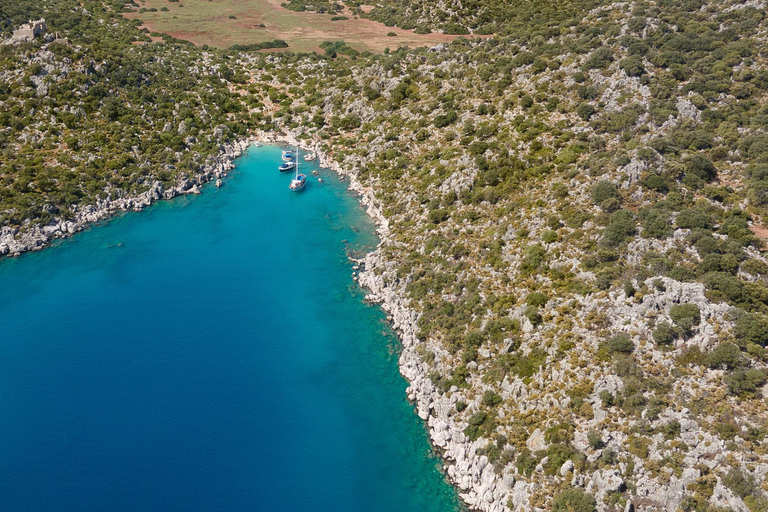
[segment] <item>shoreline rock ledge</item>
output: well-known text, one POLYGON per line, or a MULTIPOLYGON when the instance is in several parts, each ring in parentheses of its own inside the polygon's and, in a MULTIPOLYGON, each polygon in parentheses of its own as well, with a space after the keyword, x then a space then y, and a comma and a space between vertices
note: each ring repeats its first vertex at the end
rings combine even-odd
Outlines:
MULTIPOLYGON (((421 419, 427 422, 432 444, 441 452, 445 469, 450 480, 458 488, 460 497, 471 509, 487 512, 503 512, 508 510, 506 504, 514 495, 515 479, 510 474, 501 479, 495 472, 487 457, 478 453, 485 440, 470 441, 463 432, 467 425, 455 421, 450 412, 455 409, 455 403, 461 398, 456 389, 449 397, 441 395, 427 375, 431 368, 422 360, 417 348, 425 343, 419 341, 416 335, 419 315, 408 307, 404 287, 397 283, 396 270, 393 264, 384 260, 378 249, 366 255, 359 274, 359 284, 369 290, 368 300, 380 304, 390 318, 402 344, 402 350, 399 360, 400 371, 410 384, 406 391, 410 400, 415 403, 417 413, 421 419)), ((524 506, 527 498, 524 488, 522 493, 520 505, 524 506)), ((387 244, 387 239, 383 235, 381 244, 387 244)), ((430 349, 428 340, 426 350, 430 349)))
POLYGON ((487 512, 504 512, 510 509, 505 505, 512 499, 516 509, 529 508, 526 482, 516 482, 513 475, 497 475, 487 456, 481 454, 487 440, 470 441, 463 433, 468 424, 455 419, 451 414, 457 401, 464 399, 460 390, 452 389, 451 396, 441 395, 427 375, 432 369, 421 359, 420 351, 427 350, 441 351, 441 347, 431 346, 432 341, 420 342, 417 336, 419 314, 409 307, 404 283, 398 282, 396 262, 385 260, 379 249, 392 243, 387 220, 373 190, 360 182, 354 170, 347 169, 325 152, 319 141, 300 140, 294 133, 278 134, 261 132, 258 137, 266 142, 282 142, 292 146, 297 144, 317 155, 321 167, 330 169, 349 182, 348 188, 355 194, 368 215, 374 220, 380 239, 379 248, 367 254, 359 263, 358 284, 368 291, 366 298, 369 302, 381 304, 403 345, 399 360, 399 370, 410 384, 406 391, 409 400, 415 404, 418 416, 427 423, 431 443, 440 453, 446 473, 451 483, 458 489, 460 498, 472 509, 487 512))
POLYGON ((0 227, 0 256, 18 256, 24 252, 41 250, 54 240, 66 238, 98 222, 108 219, 121 212, 132 210, 138 211, 160 200, 173 198, 180 195, 200 193, 199 187, 208 182, 226 176, 234 166, 233 161, 246 150, 254 139, 252 137, 221 145, 219 154, 210 158, 193 176, 184 178, 173 187, 167 188, 159 181, 155 181, 148 190, 135 196, 121 197, 118 190, 117 197, 113 197, 108 191, 105 198, 97 198, 96 203, 73 207, 75 217, 71 219, 54 218, 49 224, 42 226, 31 224, 28 219, 23 228, 6 226, 0 227))

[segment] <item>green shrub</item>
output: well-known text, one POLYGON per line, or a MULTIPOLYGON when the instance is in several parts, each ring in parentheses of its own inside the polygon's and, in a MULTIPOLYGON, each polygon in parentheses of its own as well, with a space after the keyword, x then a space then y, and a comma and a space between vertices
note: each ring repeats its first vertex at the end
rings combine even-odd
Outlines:
POLYGON ((744 283, 730 274, 723 272, 709 272, 701 278, 709 292, 708 296, 711 300, 718 301, 726 300, 732 303, 740 305, 748 303, 749 297, 745 289, 744 283))
POLYGON ((606 343, 606 348, 609 353, 612 354, 618 353, 629 354, 633 352, 635 348, 634 344, 628 335, 623 333, 620 333, 610 338, 606 343))
POLYGON ((738 345, 745 348, 750 342, 758 345, 764 346, 768 345, 768 319, 764 315, 752 314, 746 314, 737 320, 734 327, 733 333, 738 345))
POLYGON ((526 247, 521 267, 524 272, 528 273, 532 273, 541 267, 546 253, 545 249, 537 244, 526 247))
POLYGON ((557 474, 559 470, 565 462, 573 458, 575 454, 574 450, 567 444, 563 443, 555 443, 549 445, 546 450, 546 455, 548 459, 547 463, 544 465, 545 473, 551 475, 557 474))
POLYGON ((644 67, 642 58, 638 56, 634 55, 620 61, 619 63, 619 67, 626 72, 628 76, 639 76, 643 75, 646 71, 644 67))
POLYGON ((752 368, 745 370, 737 370, 725 376, 725 382, 731 394, 744 397, 754 395, 766 382, 766 374, 760 370, 752 368))
POLYGON ((696 304, 690 303, 685 304, 677 304, 672 306, 670 310, 670 316, 677 327, 684 333, 690 333, 693 327, 695 327, 699 325, 701 321, 699 308, 696 304))
POLYGON ((664 435, 665 439, 669 440, 676 439, 680 435, 681 431, 681 424, 676 420, 671 420, 662 427, 662 431, 664 435))
POLYGON ((754 258, 750 258, 742 263, 740 266, 740 270, 746 273, 750 274, 754 276, 768 276, 768 265, 754 258))
POLYGON ((502 402, 502 397, 491 390, 485 390, 482 401, 485 406, 489 407, 494 407, 502 402))
POLYGON ((536 306, 528 305, 524 312, 524 316, 530 321, 533 326, 537 326, 542 323, 543 319, 536 306))
POLYGON ((433 122, 434 126, 438 128, 443 128, 453 123, 458 119, 458 115, 455 111, 451 110, 445 114, 436 116, 433 122))
POLYGON ((596 512, 596 500, 592 495, 579 489, 567 489, 556 496, 553 501, 552 508, 552 512, 596 512))
POLYGON ((649 448, 652 443, 651 439, 641 436, 632 436, 627 440, 628 447, 628 451, 632 454, 642 459, 646 459, 649 455, 649 448))
POLYGON ((710 215, 696 208, 690 208, 682 211, 678 214, 676 220, 678 227, 683 228, 695 229, 696 228, 711 228, 714 222, 710 215))
POLYGON ((519 453, 516 460, 516 466, 519 472, 527 476, 531 475, 535 469, 539 461, 527 448, 523 448, 519 453))
POLYGON ((443 30, 445 34, 456 35, 466 35, 470 33, 468 29, 464 26, 457 23, 450 23, 445 26, 444 30, 443 30))
POLYGON ((464 434, 473 441, 479 438, 483 433, 492 431, 494 427, 493 418, 484 411, 478 411, 470 417, 468 421, 469 425, 464 431, 464 434))
POLYGON ((556 232, 551 230, 545 230, 543 234, 542 235, 542 241, 545 243, 550 244, 555 242, 558 240, 558 236, 556 232))
POLYGON ((603 204, 608 204, 613 199, 618 199, 620 198, 617 186, 609 181, 601 181, 590 187, 590 196, 594 204, 602 207, 603 204))
POLYGON ((753 479, 748 473, 744 473, 740 468, 732 468, 729 472, 722 480, 723 484, 732 491, 738 497, 743 498, 759 490, 753 479))
POLYGON ((659 239, 667 237, 670 233, 671 227, 669 216, 666 212, 661 211, 657 209, 648 209, 641 211, 640 217, 641 221, 641 225, 643 229, 642 234, 647 237, 659 238, 659 239))
POLYGON ((526 303, 533 306, 538 307, 545 305, 549 298, 544 294, 540 292, 533 292, 527 297, 526 303))
POLYGON ((651 174, 642 180, 641 184, 645 187, 649 189, 654 190, 658 192, 668 192, 668 184, 665 179, 661 176, 657 174, 651 174))
POLYGON ((686 163, 686 176, 692 175, 706 182, 712 181, 717 175, 717 169, 711 160, 707 157, 701 154, 696 154, 686 163))
POLYGON ((670 345, 677 337, 677 332, 669 323, 663 322, 657 325, 652 334, 654 341, 657 345, 670 345))
POLYGON ((608 225, 604 231, 600 243, 610 247, 614 247, 619 245, 626 240, 629 236, 634 235, 636 227, 634 216, 629 210, 620 210, 613 213, 610 218, 608 225))
MULTIPOLYGON (((593 449, 599 449, 604 446, 604 442, 602 438, 599 433, 595 432, 594 430, 590 430, 587 435, 588 446, 593 449)), ((608 391, 603 391, 606 392, 608 391)))
POLYGON ((603 407, 610 407, 615 405, 616 401, 614 395, 607 390, 603 390, 599 393, 599 397, 602 403, 603 407))
POLYGON ((614 60, 612 51, 609 47, 601 46, 594 51, 590 57, 585 63, 585 69, 606 69, 614 60))
POLYGON ((706 358, 706 364, 711 368, 717 368, 734 369, 741 366, 746 362, 738 346, 729 342, 721 342, 706 358))
POLYGON ((576 113, 584 120, 587 121, 596 113, 596 110, 590 103, 584 102, 577 107, 576 113))

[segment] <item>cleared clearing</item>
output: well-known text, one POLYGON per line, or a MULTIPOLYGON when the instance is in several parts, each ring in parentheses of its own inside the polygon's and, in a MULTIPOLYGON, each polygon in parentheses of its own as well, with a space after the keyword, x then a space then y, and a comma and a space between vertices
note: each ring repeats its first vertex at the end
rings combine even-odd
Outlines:
POLYGON ((458 36, 439 34, 417 34, 364 19, 355 19, 351 13, 345 13, 349 20, 331 21, 332 15, 290 11, 280 6, 282 0, 183 0, 176 2, 165 0, 146 0, 139 2, 140 6, 147 9, 155 8, 157 12, 129 13, 125 17, 141 20, 150 31, 163 33, 201 45, 228 47, 234 44, 250 44, 282 39, 288 43, 291 51, 320 51, 319 46, 322 42, 343 40, 359 51, 383 52, 385 48, 432 46, 436 44, 453 40, 458 36), (387 36, 393 32, 397 36, 387 36))

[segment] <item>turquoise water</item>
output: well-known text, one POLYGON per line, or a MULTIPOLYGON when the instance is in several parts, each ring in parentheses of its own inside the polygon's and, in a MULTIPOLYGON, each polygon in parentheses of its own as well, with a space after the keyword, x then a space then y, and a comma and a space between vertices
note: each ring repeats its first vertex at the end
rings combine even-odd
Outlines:
POLYGON ((323 171, 323 184, 310 174, 305 191, 293 194, 287 188, 291 175, 276 172, 280 151, 277 147, 251 148, 220 190, 208 185, 202 195, 160 203, 139 213, 127 214, 45 251, 0 262, 0 509, 4 511, 204 510, 259 511, 458 511, 458 499, 439 470, 439 460, 431 453, 425 429, 403 397, 406 383, 397 372, 397 343, 378 308, 366 306, 351 278, 347 252, 374 247, 373 226, 339 180, 323 171))

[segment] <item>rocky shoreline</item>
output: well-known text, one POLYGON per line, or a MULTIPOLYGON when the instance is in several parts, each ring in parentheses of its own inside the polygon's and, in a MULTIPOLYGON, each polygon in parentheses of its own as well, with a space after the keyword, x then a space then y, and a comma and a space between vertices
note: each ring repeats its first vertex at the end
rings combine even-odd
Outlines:
MULTIPOLYGON (((427 423, 431 442, 443 458, 445 470, 451 483, 456 486, 463 501, 473 510, 488 512, 503 512, 509 499, 513 498, 515 481, 513 475, 498 476, 487 457, 477 452, 486 441, 482 439, 472 442, 462 433, 467 425, 456 422, 451 413, 463 395, 458 389, 453 389, 450 397, 441 395, 427 375, 432 370, 419 354, 424 350, 441 351, 440 347, 422 343, 416 337, 419 314, 409 307, 405 292, 405 284, 398 282, 396 264, 385 260, 378 249, 364 256, 360 264, 358 283, 369 292, 367 300, 379 304, 385 311, 400 339, 402 346, 399 362, 400 371, 410 384, 406 391, 409 400, 414 403, 418 416, 427 423)), ((367 214, 375 221, 380 239, 379 249, 391 243, 388 222, 372 189, 364 186, 355 175, 325 153, 317 142, 308 143, 298 141, 292 134, 282 135, 261 134, 259 140, 297 145, 316 154, 322 167, 329 168, 341 176, 349 179, 349 189, 357 195, 367 214)), ((519 490, 518 503, 523 506, 528 499, 524 484, 519 490)))
POLYGON ((221 145, 220 153, 211 159, 195 175, 185 179, 172 188, 165 188, 161 181, 155 181, 147 191, 134 197, 113 197, 109 195, 93 204, 80 206, 75 209, 75 217, 71 220, 56 218, 46 226, 32 225, 23 230, 5 226, 0 229, 0 257, 5 256, 16 257, 25 252, 41 250, 57 239, 63 239, 83 230, 95 223, 108 219, 121 212, 132 210, 138 211, 161 199, 171 199, 180 195, 200 193, 199 187, 206 183, 226 176, 234 166, 233 161, 243 153, 255 139, 251 137, 221 145))
MULTIPOLYGON (((380 304, 389 316, 402 344, 402 350, 399 360, 400 371, 410 384, 406 391, 410 400, 414 402, 419 417, 427 422, 431 442, 441 453, 449 480, 458 488, 461 497, 472 509, 490 512, 500 512, 507 510, 506 503, 512 496, 515 480, 511 474, 501 479, 495 472, 487 457, 478 453, 478 449, 488 441, 481 439, 471 442, 463 432, 467 425, 456 422, 451 413, 456 409, 456 402, 464 398, 459 389, 453 389, 450 397, 440 394, 427 375, 432 370, 419 354, 425 350, 440 350, 438 346, 431 347, 429 341, 419 342, 417 335, 418 314, 408 306, 404 286, 398 284, 394 265, 384 260, 377 249, 365 257, 359 277, 359 283, 370 291, 369 300, 380 304)), ((382 243, 388 243, 383 236, 382 243)))
MULTIPOLYGON (((513 498, 515 481, 511 474, 499 478, 487 456, 477 453, 486 441, 482 439, 472 442, 462 433, 468 424, 458 424, 451 415, 457 401, 464 399, 459 389, 453 389, 450 397, 441 395, 427 375, 432 370, 421 358, 420 351, 426 350, 441 351, 439 346, 423 346, 416 336, 419 314, 409 307, 405 292, 405 284, 398 282, 396 264, 384 259, 379 249, 391 243, 388 222, 372 189, 363 185, 355 174, 330 157, 317 142, 299 141, 292 133, 278 134, 261 132, 255 139, 268 143, 283 143, 300 147, 317 155, 321 167, 330 169, 349 181, 349 189, 357 195, 366 212, 375 222, 380 239, 379 248, 365 256, 360 262, 358 283, 369 292, 366 300, 379 304, 387 314, 403 346, 399 359, 400 372, 410 384, 406 391, 409 400, 414 403, 418 416, 427 423, 431 443, 442 456, 446 473, 451 483, 456 486, 463 501, 473 510, 488 512, 501 512, 508 510, 507 501, 513 498)), ((527 504, 527 491, 523 481, 515 506, 527 504)))
MULTIPOLYGON (((462 432, 466 426, 458 424, 450 415, 462 394, 456 391, 449 397, 441 396, 427 376, 430 369, 422 360, 418 350, 417 326, 418 314, 408 306, 403 286, 397 283, 395 263, 385 261, 378 249, 364 256, 359 274, 359 284, 369 290, 368 300, 379 304, 387 313, 401 341, 403 349, 399 359, 400 372, 409 382, 408 397, 415 405, 419 417, 427 422, 432 444, 441 452, 448 477, 459 490, 461 498, 473 509, 491 512, 502 512, 514 486, 514 477, 498 478, 486 456, 477 454, 480 441, 470 442, 462 432)), ((6 227, 0 228, 0 256, 18 256, 24 252, 41 250, 57 239, 63 239, 124 211, 138 211, 158 201, 188 194, 200 194, 200 185, 224 177, 234 166, 233 162, 254 142, 281 143, 300 146, 316 155, 322 168, 330 168, 343 178, 349 178, 349 189, 357 194, 368 215, 375 221, 381 241, 379 248, 390 243, 388 223, 371 188, 364 187, 353 172, 349 172, 322 150, 319 142, 298 141, 292 133, 280 134, 258 131, 254 136, 223 145, 220 153, 194 175, 171 188, 164 188, 161 182, 155 181, 148 191, 133 197, 106 198, 90 205, 78 207, 73 220, 56 219, 46 226, 31 226, 26 230, 6 227)), ((439 350, 438 346, 425 348, 439 350)))

